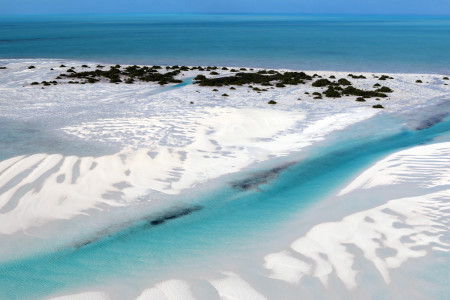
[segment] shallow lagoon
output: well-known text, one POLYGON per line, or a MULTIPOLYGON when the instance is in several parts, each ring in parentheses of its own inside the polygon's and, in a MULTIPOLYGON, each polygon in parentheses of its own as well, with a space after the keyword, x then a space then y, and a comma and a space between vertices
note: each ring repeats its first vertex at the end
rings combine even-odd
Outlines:
MULTIPOLYGON (((262 248, 269 249, 272 240, 279 238, 279 233, 284 224, 313 203, 329 195, 372 162, 396 150, 429 142, 438 137, 447 141, 450 124, 448 119, 422 130, 414 131, 405 129, 397 119, 382 115, 349 128, 312 147, 307 158, 289 157, 300 161, 286 169, 261 167, 257 170, 241 174, 233 182, 235 187, 239 181, 254 177, 262 178, 259 185, 247 190, 238 189, 228 186, 208 192, 193 199, 183 199, 186 207, 197 208, 189 213, 171 213, 162 224, 150 223, 163 217, 153 216, 138 222, 116 233, 105 236, 87 237, 84 245, 77 244, 50 254, 3 264, 0 268, 0 296, 6 299, 28 299, 47 296, 62 290, 76 290, 83 287, 108 286, 117 293, 118 298, 134 295, 134 288, 143 288, 152 282, 171 276, 184 276, 196 273, 208 273, 211 267, 235 265, 241 268, 250 263, 241 261, 241 253, 253 253, 257 255, 249 261, 255 261, 262 248), (367 131, 364 138, 353 139, 355 128, 363 128, 367 131), (382 125, 391 124, 386 131, 382 125)), ((448 255, 444 255, 440 259, 448 262, 448 255)), ((389 295, 389 289, 378 295, 389 295)), ((440 286, 437 291, 442 292, 445 287, 440 286)))

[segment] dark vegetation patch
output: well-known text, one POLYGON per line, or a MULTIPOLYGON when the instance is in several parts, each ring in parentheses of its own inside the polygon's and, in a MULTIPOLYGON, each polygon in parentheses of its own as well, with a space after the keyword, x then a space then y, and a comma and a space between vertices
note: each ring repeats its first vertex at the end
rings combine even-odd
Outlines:
POLYGON ((367 78, 363 75, 360 75, 348 74, 348 77, 350 77, 354 79, 365 79, 367 78))
POLYGON ((323 92, 323 93, 326 97, 333 98, 340 98, 341 96, 341 95, 338 90, 336 90, 333 86, 329 86, 328 89, 323 92))
POLYGON ((373 104, 372 108, 379 108, 383 109, 384 107, 382 105, 378 104, 374 105, 373 104))
POLYGON ((395 78, 386 75, 382 75, 377 79, 380 80, 394 79, 395 78))
POLYGON ((273 100, 271 100, 267 103, 269 104, 273 104, 271 105, 276 104, 277 104, 277 102, 273 100))
POLYGON ((150 225, 155 226, 160 225, 170 220, 176 219, 181 217, 186 216, 202 209, 203 207, 198 205, 194 206, 177 210, 178 211, 170 212, 149 222, 150 225))
POLYGON ((324 87, 332 84, 332 82, 327 79, 320 79, 312 83, 312 86, 315 87, 324 87))
MULTIPOLYGON (((258 93, 267 92, 268 89, 260 87, 281 88, 303 84, 309 81, 313 87, 324 88, 321 92, 316 92, 312 93, 313 99, 322 99, 322 97, 333 98, 339 98, 343 96, 355 96, 365 98, 377 97, 382 98, 387 97, 386 93, 393 92, 391 88, 377 84, 374 85, 375 90, 364 90, 353 87, 351 82, 345 78, 336 79, 335 75, 330 75, 328 79, 316 74, 312 76, 302 72, 282 72, 274 70, 261 70, 252 72, 252 69, 243 68, 230 70, 226 67, 209 66, 207 67, 196 66, 192 67, 182 66, 138 66, 136 65, 124 67, 117 65, 106 68, 101 65, 96 65, 96 67, 91 69, 88 65, 81 65, 82 70, 76 72, 75 67, 71 67, 56 77, 59 80, 64 80, 64 83, 73 84, 93 84, 100 81, 113 83, 117 84, 121 83, 130 84, 137 82, 156 82, 162 85, 173 83, 182 83, 182 80, 174 78, 184 71, 195 70, 208 73, 200 74, 195 77, 193 83, 202 86, 219 87, 230 86, 229 90, 236 90, 235 86, 242 86, 246 85, 251 89, 258 93), (216 70, 228 70, 233 73, 226 76, 218 77, 204 76, 209 74, 213 76, 220 75, 216 70), (160 71, 165 68, 165 72, 160 71)), ((358 75, 348 74, 349 77, 357 79, 364 79, 366 76, 358 75)), ((377 79, 382 80, 391 79, 392 77, 382 75, 377 79)), ((56 85, 56 81, 50 82, 42 82, 43 85, 56 85)), ((216 92, 218 91, 215 87, 212 91, 216 92)), ((223 97, 229 97, 224 92, 223 97)), ((59 67, 67 68, 64 64, 59 67)), ((32 82, 32 85, 40 84, 32 82)), ((34 66, 30 66, 27 68, 34 68, 34 66)), ((303 92, 308 95, 310 92, 303 92)))
POLYGON ((247 178, 242 180, 235 181, 230 184, 232 188, 244 191, 255 189, 257 189, 259 185, 265 184, 277 178, 279 174, 293 165, 293 163, 289 163, 264 171, 258 172, 247 178))
POLYGON ((349 80, 348 80, 344 78, 342 78, 338 80, 338 84, 341 85, 347 86, 352 84, 351 83, 349 80))
MULTIPOLYGON (((135 65, 126 67, 122 70, 120 65, 115 66, 111 66, 108 70, 97 69, 92 71, 87 71, 77 72, 73 69, 68 69, 66 74, 61 74, 60 77, 73 78, 81 79, 88 83, 94 83, 99 81, 102 79, 107 80, 111 83, 117 83, 124 82, 128 84, 132 84, 136 81, 147 82, 158 82, 161 86, 170 83, 180 83, 183 81, 173 78, 181 72, 180 70, 169 71, 165 73, 159 73, 160 66, 147 67, 147 66, 140 67, 135 65)), ((177 69, 179 68, 172 67, 173 68, 177 69)))
POLYGON ((377 97, 385 98, 387 95, 381 92, 377 91, 371 91, 363 90, 356 88, 352 86, 348 86, 342 90, 342 93, 348 95, 358 96, 366 98, 377 97))
POLYGON ((282 73, 275 71, 271 70, 269 71, 263 70, 255 73, 241 72, 230 76, 226 76, 219 78, 208 78, 203 75, 199 75, 194 79, 196 84, 203 86, 223 86, 232 85, 241 86, 245 84, 259 84, 267 86, 272 85, 273 81, 277 87, 283 87, 287 85, 296 85, 300 84, 305 83, 304 80, 311 80, 311 76, 308 75, 303 72, 288 72, 282 73))
POLYGON ((394 91, 391 88, 384 86, 381 87, 376 90, 376 92, 387 93, 391 93, 394 91))

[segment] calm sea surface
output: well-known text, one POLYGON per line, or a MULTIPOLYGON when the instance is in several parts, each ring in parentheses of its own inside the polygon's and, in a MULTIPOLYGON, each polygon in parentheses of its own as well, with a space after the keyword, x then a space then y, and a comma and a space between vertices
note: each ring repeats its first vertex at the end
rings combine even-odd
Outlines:
POLYGON ((59 58, 89 60, 116 63, 199 65, 217 65, 326 70, 450 73, 450 17, 351 16, 297 16, 255 15, 94 15, 86 16, 69 15, 65 16, 0 16, 0 58, 59 58))

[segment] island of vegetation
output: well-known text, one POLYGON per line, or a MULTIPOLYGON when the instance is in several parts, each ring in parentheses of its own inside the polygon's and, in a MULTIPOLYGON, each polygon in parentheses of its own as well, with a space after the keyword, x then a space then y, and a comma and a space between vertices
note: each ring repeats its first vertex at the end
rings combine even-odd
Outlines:
MULTIPOLYGON (((99 82, 118 84, 122 83, 131 84, 138 82, 153 82, 162 85, 183 83, 182 74, 186 71, 196 71, 196 75, 193 79, 193 83, 201 87, 214 87, 213 91, 218 91, 217 87, 227 87, 231 90, 236 90, 236 87, 247 86, 258 93, 266 92, 270 89, 301 85, 308 85, 319 89, 311 94, 313 99, 334 98, 340 98, 344 96, 355 96, 356 101, 363 102, 368 98, 385 98, 394 90, 378 83, 374 85, 373 89, 365 90, 354 87, 349 79, 364 80, 367 76, 361 75, 348 74, 346 78, 337 79, 335 75, 324 78, 317 74, 310 75, 303 72, 268 70, 257 70, 244 68, 234 69, 212 66, 204 67, 198 66, 194 67, 180 66, 139 66, 135 65, 123 67, 117 64, 108 68, 100 64, 94 67, 84 64, 78 68, 59 65, 59 69, 65 69, 52 81, 32 82, 31 85, 39 85, 48 86, 60 84, 93 84, 99 82)), ((387 75, 373 76, 382 82, 393 78, 387 75)), ((272 99, 268 104, 277 104, 272 99)), ((229 95, 223 92, 223 98, 229 95)), ((28 66, 30 70, 36 67, 28 66)), ((309 95, 309 91, 304 93, 309 95)))

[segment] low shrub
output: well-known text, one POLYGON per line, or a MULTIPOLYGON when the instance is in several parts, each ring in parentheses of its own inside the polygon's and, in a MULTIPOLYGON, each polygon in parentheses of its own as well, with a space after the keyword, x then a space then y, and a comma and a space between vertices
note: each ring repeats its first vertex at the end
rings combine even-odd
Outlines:
POLYGON ((377 89, 376 92, 389 93, 393 92, 394 91, 390 88, 385 86, 381 86, 383 87, 377 89))
POLYGON ((324 95, 329 98, 340 98, 341 96, 342 95, 331 86, 329 86, 327 90, 323 92, 324 95))
POLYGON ((342 85, 346 86, 351 85, 351 82, 348 80, 344 78, 340 78, 338 81, 339 86, 340 85, 342 85))
POLYGON ((393 79, 395 78, 385 75, 381 75, 378 80, 382 80, 393 79))
POLYGON ((332 83, 327 79, 319 79, 311 84, 313 85, 311 86, 318 87, 322 87, 330 85, 332 83))

